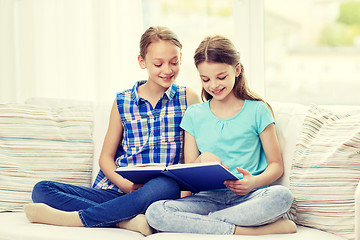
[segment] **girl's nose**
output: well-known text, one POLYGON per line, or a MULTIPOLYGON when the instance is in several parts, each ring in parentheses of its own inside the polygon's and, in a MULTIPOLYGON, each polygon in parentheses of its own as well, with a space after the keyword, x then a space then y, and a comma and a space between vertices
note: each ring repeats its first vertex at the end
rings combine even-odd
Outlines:
POLYGON ((218 81, 214 80, 210 81, 210 86, 212 89, 216 89, 217 88, 219 84, 218 85, 218 81))
POLYGON ((172 70, 171 66, 165 64, 164 73, 167 74, 172 74, 173 71, 172 70))

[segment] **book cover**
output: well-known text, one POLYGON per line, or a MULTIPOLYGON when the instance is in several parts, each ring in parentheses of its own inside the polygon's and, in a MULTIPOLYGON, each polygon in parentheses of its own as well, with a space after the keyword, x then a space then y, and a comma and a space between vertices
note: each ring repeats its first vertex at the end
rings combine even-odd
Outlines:
POLYGON ((127 167, 120 167, 115 171, 125 178, 137 184, 143 184, 152 179, 162 175, 165 175, 176 180, 182 190, 188 190, 194 192, 226 188, 223 182, 226 180, 238 180, 238 178, 219 163, 217 162, 208 162, 206 163, 179 164, 166 167, 162 165, 139 165, 127 167))

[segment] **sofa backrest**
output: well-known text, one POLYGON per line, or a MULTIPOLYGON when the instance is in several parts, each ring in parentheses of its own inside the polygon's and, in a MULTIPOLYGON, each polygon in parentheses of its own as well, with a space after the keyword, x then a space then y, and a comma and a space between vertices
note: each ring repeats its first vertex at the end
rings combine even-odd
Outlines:
POLYGON ((301 130, 302 126, 308 107, 308 106, 300 104, 290 103, 271 102, 275 117, 275 125, 278 139, 280 144, 284 165, 284 175, 275 183, 289 187, 289 179, 292 161, 299 132, 301 130))
MULTIPOLYGON (((280 144, 284 165, 284 175, 275 183, 289 187, 289 177, 298 135, 302 127, 303 121, 310 106, 306 105, 293 103, 270 102, 274 112, 275 117, 277 136, 280 144)), ((95 106, 95 113, 94 142, 95 146, 94 153, 93 181, 99 170, 98 160, 99 158, 104 138, 108 127, 108 123, 111 109, 111 103, 97 103, 95 106)), ((360 106, 323 106, 336 111, 343 110, 360 109, 360 106)))
MULTIPOLYGON (((298 104, 274 102, 274 103, 270 103, 274 110, 276 125, 276 129, 282 152, 284 162, 285 174, 276 182, 288 186, 290 181, 288 179, 291 166, 291 163, 294 151, 298 133, 300 131, 304 117, 309 106, 298 104)), ((111 103, 97 103, 94 108, 95 112, 94 127, 94 143, 95 147, 94 151, 93 174, 93 182, 99 170, 99 166, 98 161, 104 139, 108 126, 111 107, 111 103)))
POLYGON ((103 143, 108 127, 110 114, 112 105, 111 104, 111 103, 100 102, 95 104, 94 109, 95 114, 94 119, 94 127, 93 131, 94 143, 94 159, 93 163, 92 182, 93 183, 99 171, 99 159, 103 143))

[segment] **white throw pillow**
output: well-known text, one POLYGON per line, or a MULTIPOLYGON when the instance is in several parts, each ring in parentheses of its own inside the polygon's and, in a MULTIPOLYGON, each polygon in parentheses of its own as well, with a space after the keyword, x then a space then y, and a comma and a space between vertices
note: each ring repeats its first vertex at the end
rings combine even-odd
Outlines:
POLYGON ((330 232, 350 239, 354 239, 354 196, 355 190, 360 179, 360 111, 344 113, 337 113, 312 105, 309 109, 304 121, 303 126, 298 139, 290 176, 290 188, 294 195, 295 199, 294 203, 290 212, 297 224, 316 228, 330 232))
POLYGON ((89 104, 67 106, 43 106, 27 104, 0 104, 0 201, 0 211, 7 211, 22 210, 24 205, 31 201, 31 192, 33 187, 38 181, 45 180, 50 180, 85 186, 90 186, 91 182, 91 173, 93 157, 93 140, 92 136, 93 128, 93 106, 89 104))

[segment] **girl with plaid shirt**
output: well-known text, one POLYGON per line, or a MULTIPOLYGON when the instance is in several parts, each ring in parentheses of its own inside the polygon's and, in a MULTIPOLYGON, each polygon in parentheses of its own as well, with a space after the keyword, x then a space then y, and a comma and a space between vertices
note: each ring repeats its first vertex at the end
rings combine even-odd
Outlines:
POLYGON ((117 94, 111 111, 109 125, 105 138, 99 161, 100 171, 94 183, 93 188, 78 186, 49 181, 38 182, 34 187, 32 197, 34 202, 25 206, 26 215, 31 222, 65 226, 75 226, 96 227, 115 226, 136 231, 148 236, 152 232, 146 221, 144 214, 148 206, 153 202, 164 199, 174 199, 180 197, 180 191, 177 183, 173 180, 164 176, 156 178, 144 184, 135 184, 115 173, 115 168, 131 165, 151 163, 163 163, 167 165, 177 164, 182 160, 183 130, 179 127, 182 117, 188 105, 199 102, 199 98, 193 91, 174 83, 179 72, 182 45, 175 34, 165 27, 149 27, 141 37, 140 46, 139 64, 142 69, 148 69, 148 80, 137 82, 133 88, 117 94))

